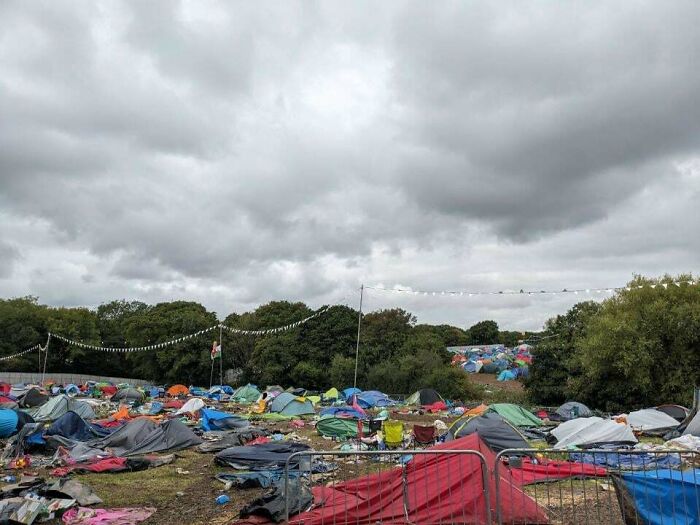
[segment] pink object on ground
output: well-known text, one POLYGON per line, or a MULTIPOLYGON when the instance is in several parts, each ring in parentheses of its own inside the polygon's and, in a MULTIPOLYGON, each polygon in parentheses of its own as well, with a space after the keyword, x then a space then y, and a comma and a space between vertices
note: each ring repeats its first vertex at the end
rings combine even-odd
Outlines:
POLYGON ((138 508, 91 509, 83 507, 70 508, 62 517, 63 523, 67 525, 133 525, 145 520, 155 513, 156 509, 152 507, 138 508))

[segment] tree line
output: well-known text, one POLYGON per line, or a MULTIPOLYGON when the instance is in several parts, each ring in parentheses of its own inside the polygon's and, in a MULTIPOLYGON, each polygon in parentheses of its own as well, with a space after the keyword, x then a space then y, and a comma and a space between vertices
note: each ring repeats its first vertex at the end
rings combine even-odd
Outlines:
POLYGON ((600 303, 590 301, 578 303, 566 313, 548 320, 534 352, 535 357, 526 386, 530 401, 544 405, 556 405, 567 400, 578 400, 594 408, 616 412, 668 403, 691 406, 694 386, 700 384, 700 286, 683 284, 677 287, 674 282, 693 280, 691 275, 653 279, 638 276, 610 298, 600 303))
MULTIPOLYGON (((393 393, 408 393, 429 385, 450 398, 469 398, 477 395, 466 374, 449 366, 450 356, 445 346, 501 342, 512 346, 525 335, 517 332, 500 332, 495 321, 483 321, 466 330, 455 326, 417 324, 415 316, 401 309, 390 309, 363 314, 357 382, 359 387, 393 393)), ((109 347, 133 347, 161 343, 211 327, 219 322, 217 315, 196 302, 178 301, 150 305, 139 301, 115 300, 93 309, 45 306, 34 297, 0 300, 0 356, 14 353, 44 341, 49 331, 79 342, 109 347)), ((260 385, 279 384, 321 390, 334 386, 341 388, 354 384, 358 311, 345 306, 331 306, 327 312, 294 329, 264 337, 223 333, 223 368, 241 371, 240 382, 252 382, 260 385)), ((133 353, 101 352, 72 345, 55 338, 51 340, 47 366, 48 371, 140 378, 162 383, 208 385, 210 377, 210 348, 219 333, 215 331, 165 348, 133 353)), ((290 324, 305 318, 314 312, 302 302, 274 301, 242 314, 232 313, 222 320, 227 326, 249 330, 257 330, 290 324)), ((41 369, 37 351, 3 363, 7 371, 28 371, 41 369)))

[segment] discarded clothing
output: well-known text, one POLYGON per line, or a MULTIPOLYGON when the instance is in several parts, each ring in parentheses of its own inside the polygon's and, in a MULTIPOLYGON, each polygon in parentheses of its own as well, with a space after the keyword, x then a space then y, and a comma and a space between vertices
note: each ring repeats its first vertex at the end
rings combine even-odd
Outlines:
POLYGON ((152 507, 134 508, 94 509, 80 507, 70 509, 63 515, 62 520, 65 525, 132 525, 143 521, 149 518, 157 509, 152 507))

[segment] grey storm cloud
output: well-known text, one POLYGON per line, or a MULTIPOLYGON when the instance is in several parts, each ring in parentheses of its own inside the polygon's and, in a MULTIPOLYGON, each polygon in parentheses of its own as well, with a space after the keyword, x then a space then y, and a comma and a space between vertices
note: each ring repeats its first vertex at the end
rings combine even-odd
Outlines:
MULTIPOLYGON (((67 2, 2 2, 0 45, 0 295, 34 294, 53 304, 95 304, 121 295, 151 301, 184 298, 198 299, 217 311, 247 308, 277 297, 328 303, 353 292, 362 281, 420 287, 533 288, 621 284, 635 272, 689 271, 697 268, 697 211, 700 134, 699 4, 693 2, 616 4, 597 2, 561 4, 444 2, 436 6, 418 2, 352 3, 122 2, 76 0, 67 2)), ((411 307, 427 320, 463 323, 489 316, 514 325, 534 327, 567 304, 532 300, 464 305, 421 303, 391 296, 373 296, 368 304, 411 307)))

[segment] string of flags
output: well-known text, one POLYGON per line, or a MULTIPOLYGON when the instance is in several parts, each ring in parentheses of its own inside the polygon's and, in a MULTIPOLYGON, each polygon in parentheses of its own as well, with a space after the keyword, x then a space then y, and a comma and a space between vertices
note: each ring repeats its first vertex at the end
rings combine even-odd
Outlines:
POLYGON ((297 322, 275 328, 260 330, 246 330, 234 328, 221 324, 220 326, 224 329, 232 333, 247 335, 267 335, 291 329, 306 323, 312 319, 321 315, 329 309, 329 306, 325 306, 313 314, 297 322))
POLYGON ((37 344, 27 349, 17 353, 7 356, 0 357, 0 361, 4 361, 19 357, 34 351, 39 350, 43 352, 44 348, 41 344, 37 344))
MULTIPOLYGON (((205 329, 161 343, 135 347, 106 347, 82 342, 71 339, 55 333, 49 332, 49 338, 55 338, 71 345, 90 350, 109 352, 115 352, 128 353, 155 350, 175 345, 195 338, 220 328, 236 334, 247 335, 267 335, 281 332, 295 328, 326 312, 331 306, 325 306, 313 314, 299 321, 282 326, 268 329, 258 330, 247 330, 239 329, 227 326, 221 323, 205 329)), ((38 348, 45 349, 39 344, 31 348, 13 355, 0 358, 0 360, 8 360, 25 354, 38 348)))
POLYGON ((411 288, 399 288, 401 287, 388 288, 380 285, 372 286, 364 286, 364 288, 384 292, 401 293, 428 296, 466 296, 468 297, 494 295, 545 295, 597 293, 612 293, 627 290, 637 289, 662 287, 687 285, 690 286, 700 284, 700 280, 682 280, 660 283, 656 283, 652 284, 597 288, 565 288, 561 290, 520 290, 516 291, 512 290, 488 291, 464 291, 444 290, 440 291, 432 290, 415 290, 411 288))

